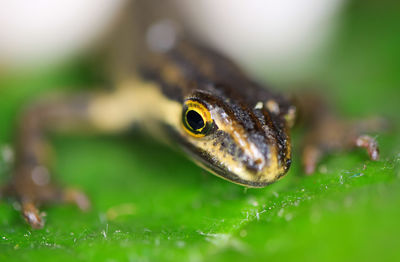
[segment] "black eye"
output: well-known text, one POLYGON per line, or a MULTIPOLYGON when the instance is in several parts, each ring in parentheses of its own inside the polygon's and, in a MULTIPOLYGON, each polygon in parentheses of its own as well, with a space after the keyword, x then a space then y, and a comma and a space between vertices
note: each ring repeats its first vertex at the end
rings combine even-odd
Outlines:
POLYGON ((209 134, 213 127, 213 121, 210 112, 207 107, 203 104, 195 100, 189 99, 184 102, 182 114, 182 125, 185 131, 189 134, 195 137, 203 137, 209 134))
POLYGON ((189 110, 186 115, 186 119, 188 124, 193 130, 197 130, 203 128, 205 125, 205 123, 202 116, 197 112, 193 110, 189 110))

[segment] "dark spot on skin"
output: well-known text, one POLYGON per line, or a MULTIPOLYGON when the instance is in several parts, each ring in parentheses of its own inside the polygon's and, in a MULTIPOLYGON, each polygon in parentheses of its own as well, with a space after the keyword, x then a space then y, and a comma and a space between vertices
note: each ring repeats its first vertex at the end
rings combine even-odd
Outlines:
POLYGON ((244 153, 242 149, 240 148, 238 148, 237 155, 238 158, 242 158, 244 155, 244 153))
POLYGON ((227 149, 228 154, 232 155, 233 156, 235 155, 237 147, 236 143, 232 142, 231 142, 228 147, 228 151, 227 149))
POLYGON ((287 159, 286 162, 286 167, 289 168, 292 162, 292 160, 291 159, 287 159))

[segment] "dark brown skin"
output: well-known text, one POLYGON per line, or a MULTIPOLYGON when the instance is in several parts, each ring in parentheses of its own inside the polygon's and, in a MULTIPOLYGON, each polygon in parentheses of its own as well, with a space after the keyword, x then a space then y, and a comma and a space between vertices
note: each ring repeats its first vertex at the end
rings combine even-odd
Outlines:
POLYGON ((16 159, 14 171, 11 181, 3 190, 4 195, 16 198, 21 205, 21 213, 31 227, 37 229, 43 227, 44 222, 38 208, 41 204, 52 203, 74 203, 83 211, 90 209, 90 203, 87 197, 81 191, 71 188, 63 189, 54 184, 50 179, 49 160, 49 149, 45 140, 45 131, 63 125, 77 125, 87 121, 85 111, 84 98, 81 97, 77 99, 71 98, 66 101, 58 99, 51 101, 39 103, 28 108, 22 115, 20 120, 18 138, 16 150, 16 159))
MULTIPOLYGON (((245 130, 248 141, 256 144, 259 151, 268 153, 272 147, 279 148, 275 157, 279 163, 280 172, 272 182, 281 178, 289 169, 291 156, 289 131, 295 121, 295 107, 284 97, 260 86, 252 81, 234 64, 224 57, 210 50, 183 42, 163 56, 157 56, 151 63, 140 70, 143 78, 157 83, 167 98, 178 103, 183 103, 187 96, 215 105, 226 110, 228 119, 234 119, 237 126, 245 130), (259 107, 259 101, 267 102, 259 107), (265 133, 265 127, 270 131, 265 133)), ((2 195, 14 197, 21 205, 21 212, 24 218, 32 228, 38 229, 44 226, 43 217, 39 210, 40 206, 51 203, 74 203, 82 210, 88 210, 90 206, 88 198, 78 190, 61 188, 51 180, 51 174, 46 133, 60 128, 79 129, 90 127, 100 129, 89 112, 91 102, 97 99, 95 95, 86 94, 43 101, 29 107, 21 116, 19 127, 15 168, 11 181, 3 190, 2 195)), ((306 175, 312 173, 323 156, 332 152, 360 147, 366 149, 371 160, 378 160, 379 153, 376 141, 365 133, 379 129, 380 124, 366 121, 354 123, 342 120, 328 108, 320 97, 304 93, 297 101, 297 107, 309 128, 309 132, 305 139, 302 160, 306 175)), ((193 154, 203 157, 204 164, 221 176, 233 182, 248 186, 261 187, 270 183, 246 181, 213 162, 197 149, 193 149, 193 154)), ((221 143, 221 150, 226 150, 222 143, 230 140, 225 139, 230 134, 224 134, 225 141, 217 136, 223 132, 214 131, 215 143, 221 143)), ((244 164, 250 173, 258 168, 259 163, 248 161, 244 164)), ((183 138, 177 133, 178 140, 183 138)), ((110 101, 114 97, 110 94, 110 101)), ((187 150, 192 150, 188 145, 187 150)))
MULTIPOLYGON (((284 171, 279 173, 279 177, 284 176, 289 168, 291 161, 291 152, 289 131, 291 126, 285 119, 292 105, 285 97, 270 90, 252 81, 231 61, 210 49, 185 41, 180 41, 177 47, 164 55, 158 57, 148 66, 141 70, 142 75, 148 80, 155 79, 160 82, 165 95, 182 103, 187 98, 195 99, 211 108, 217 108, 226 114, 232 125, 246 133, 246 140, 253 144, 263 155, 267 155, 269 151, 276 149, 279 165, 284 171), (272 101, 278 108, 278 112, 271 112, 267 105, 257 109, 257 104, 261 101, 272 101), (165 75, 174 75, 174 77, 165 77, 165 75)), ((243 185, 251 187, 263 187, 271 183, 260 181, 261 178, 254 177, 252 181, 245 181, 219 164, 220 160, 214 161, 215 155, 210 155, 201 149, 191 149, 198 155, 203 155, 199 161, 209 168, 228 180, 243 185)), ((240 148, 235 141, 232 134, 226 131, 221 131, 221 125, 218 132, 214 132, 219 149, 223 148, 224 154, 231 155, 240 161, 238 156, 240 148)), ((242 160, 247 169, 256 171, 261 168, 257 161, 250 161, 242 160)), ((185 140, 181 138, 176 133, 178 143, 185 140)))

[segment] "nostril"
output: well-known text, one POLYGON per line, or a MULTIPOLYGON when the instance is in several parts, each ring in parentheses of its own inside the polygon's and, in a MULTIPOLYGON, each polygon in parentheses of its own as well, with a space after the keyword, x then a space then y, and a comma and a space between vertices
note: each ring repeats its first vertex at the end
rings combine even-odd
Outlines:
POLYGON ((265 163, 264 159, 260 158, 258 158, 253 161, 254 166, 254 170, 256 170, 258 172, 262 171, 264 167, 265 163))
POLYGON ((263 161, 261 161, 263 160, 259 158, 257 159, 253 162, 257 165, 261 165, 263 161))

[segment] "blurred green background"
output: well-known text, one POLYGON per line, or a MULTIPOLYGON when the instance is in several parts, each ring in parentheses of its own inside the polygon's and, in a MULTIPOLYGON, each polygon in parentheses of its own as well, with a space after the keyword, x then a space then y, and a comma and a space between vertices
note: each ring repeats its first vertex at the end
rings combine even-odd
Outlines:
MULTIPOLYGON (((31 231, 8 201, 0 201, 0 261, 194 261, 231 261, 290 260, 325 261, 400 261, 400 168, 400 115, 400 7, 395 1, 359 1, 348 5, 341 17, 338 31, 329 49, 316 63, 303 79, 311 79, 328 86, 341 113, 350 118, 359 118, 375 115, 383 115, 389 118, 394 127, 387 133, 376 135, 381 147, 381 162, 369 162, 364 151, 336 154, 324 159, 319 172, 310 177, 303 176, 299 163, 299 151, 294 152, 294 165, 285 179, 264 189, 245 189, 212 176, 194 165, 190 161, 139 132, 122 136, 54 136, 52 140, 57 154, 55 171, 62 183, 79 186, 89 194, 94 206, 90 213, 81 213, 73 206, 57 206, 44 209, 48 215, 46 227, 42 230, 31 231)), ((12 144, 16 117, 23 104, 55 87, 68 86, 74 88, 90 83, 95 77, 87 64, 78 62, 55 69, 18 77, 3 78, 0 82, 0 145, 12 144)), ((10 166, 0 161, 0 180, 5 181, 9 175, 10 166)), ((294 132, 295 146, 300 144, 300 132, 294 132)), ((265 77, 279 83, 279 77, 265 77)))

